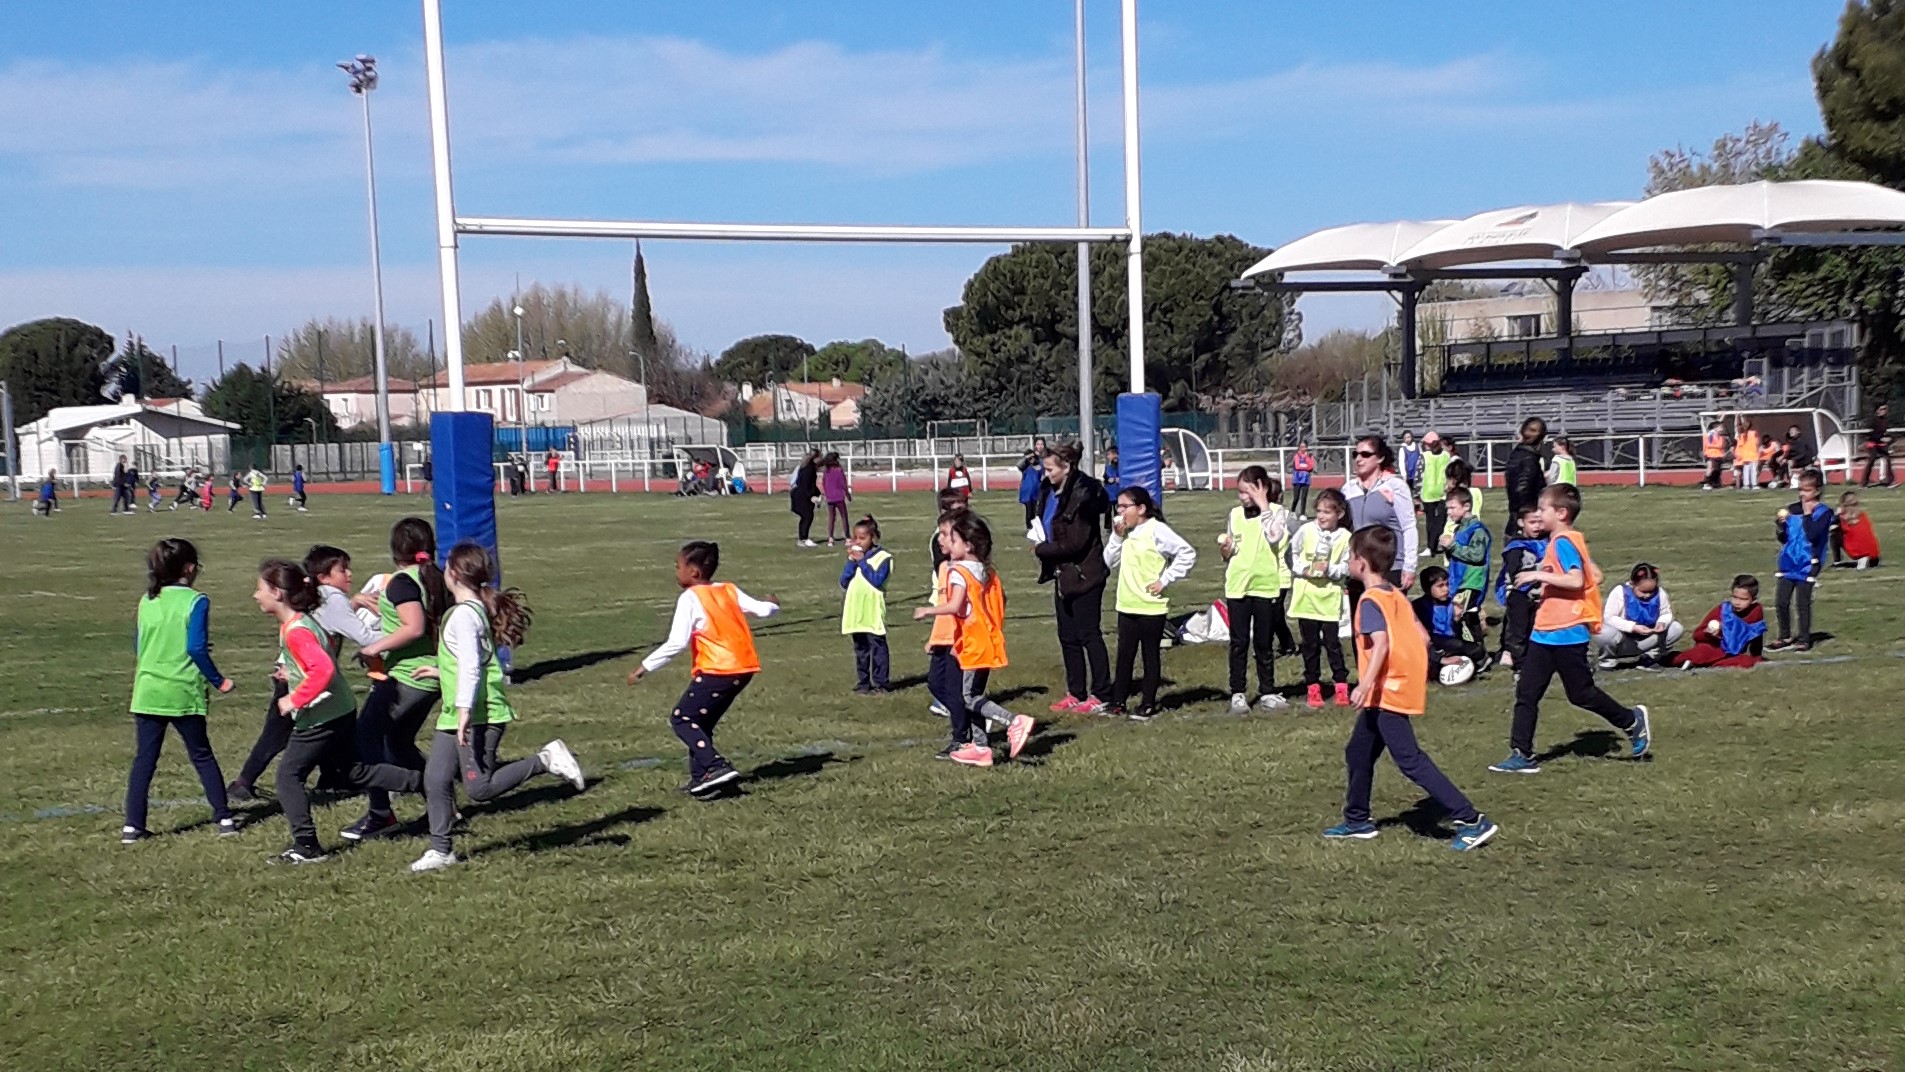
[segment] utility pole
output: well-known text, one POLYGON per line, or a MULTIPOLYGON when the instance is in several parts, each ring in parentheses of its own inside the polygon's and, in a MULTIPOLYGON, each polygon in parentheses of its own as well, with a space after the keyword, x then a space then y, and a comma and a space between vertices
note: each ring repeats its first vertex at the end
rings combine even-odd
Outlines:
POLYGON ((379 434, 380 488, 383 495, 394 495, 396 470, 390 420, 381 263, 370 101, 370 94, 378 85, 375 57, 360 54, 353 60, 336 64, 350 76, 350 89, 362 100, 367 174, 370 241, 374 298, 373 346, 375 399, 379 434))
MULTIPOLYGON (((1076 246, 1077 266, 1078 373, 1079 381, 1079 441, 1084 465, 1090 470, 1094 453, 1094 414, 1093 335, 1089 243, 1081 242, 1076 246)), ((1075 0, 1075 78, 1077 223, 1080 228, 1090 226, 1086 55, 1085 32, 1085 0, 1075 0)))

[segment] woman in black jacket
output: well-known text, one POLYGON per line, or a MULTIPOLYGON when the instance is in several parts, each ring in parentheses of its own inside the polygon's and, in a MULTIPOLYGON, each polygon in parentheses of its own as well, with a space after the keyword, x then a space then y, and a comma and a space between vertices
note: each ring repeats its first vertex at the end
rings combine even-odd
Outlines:
POLYGON ((1043 526, 1045 539, 1033 547, 1040 564, 1040 583, 1054 583, 1055 620, 1065 666, 1067 694, 1050 709, 1060 713, 1102 713, 1111 688, 1109 659, 1102 629, 1102 602, 1110 572, 1104 561, 1103 528, 1111 507, 1103 485, 1078 467, 1083 453, 1077 444, 1066 444, 1044 458, 1045 481, 1038 496, 1036 520, 1043 526))
MULTIPOLYGON (((1520 441, 1511 451, 1506 464, 1506 482, 1508 513, 1504 531, 1510 539, 1520 535, 1518 522, 1521 506, 1536 504, 1546 484, 1545 465, 1542 455, 1542 446, 1548 432, 1544 419, 1531 416, 1520 426, 1520 441)), ((1430 533, 1431 540, 1439 539, 1439 533, 1430 533)))
POLYGON ((810 450, 792 477, 790 488, 790 502, 791 510, 799 520, 797 544, 802 547, 816 547, 811 537, 816 501, 819 495, 818 480, 818 465, 821 455, 818 450, 810 450))

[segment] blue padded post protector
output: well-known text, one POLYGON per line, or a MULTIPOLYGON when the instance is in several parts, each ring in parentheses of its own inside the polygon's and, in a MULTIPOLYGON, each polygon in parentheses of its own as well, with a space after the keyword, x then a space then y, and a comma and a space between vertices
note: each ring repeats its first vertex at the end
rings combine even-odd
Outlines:
POLYGON ((481 544, 497 557, 498 550, 492 450, 494 432, 491 415, 479 412, 440 412, 431 417, 432 472, 433 480, 431 491, 435 504, 435 525, 440 560, 458 543, 467 540, 481 544))
POLYGON ((1125 486, 1141 485, 1149 491, 1162 510, 1164 497, 1162 479, 1161 454, 1162 398, 1156 393, 1130 394, 1119 394, 1116 402, 1117 422, 1117 444, 1120 456, 1120 481, 1125 486))

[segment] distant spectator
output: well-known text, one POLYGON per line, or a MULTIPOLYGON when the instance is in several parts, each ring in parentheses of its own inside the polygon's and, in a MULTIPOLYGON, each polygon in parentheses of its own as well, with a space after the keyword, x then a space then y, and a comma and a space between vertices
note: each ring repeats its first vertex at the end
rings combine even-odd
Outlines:
POLYGON ((1518 519, 1522 505, 1537 503, 1542 491, 1547 485, 1544 473, 1545 468, 1541 451, 1547 432, 1546 421, 1539 417, 1530 417, 1521 424, 1519 443, 1511 450, 1505 469, 1508 515, 1505 531, 1510 536, 1518 534, 1518 519))
POLYGON ((1400 473, 1408 484, 1413 492, 1419 489, 1423 465, 1423 452, 1411 432, 1405 431, 1402 436, 1399 451, 1400 473))
POLYGON ((1882 461, 1884 476, 1881 484, 1888 486, 1894 482, 1893 465, 1890 455, 1892 437, 1889 431, 1889 405, 1881 401, 1872 412, 1865 442, 1866 457, 1860 483, 1862 487, 1870 486, 1875 467, 1882 461))
POLYGON ((822 454, 817 450, 810 450, 794 472, 790 485, 790 509, 797 517, 799 522, 797 540, 798 546, 810 548, 817 546, 811 538, 811 531, 814 519, 816 502, 819 498, 818 477, 818 464, 822 454))

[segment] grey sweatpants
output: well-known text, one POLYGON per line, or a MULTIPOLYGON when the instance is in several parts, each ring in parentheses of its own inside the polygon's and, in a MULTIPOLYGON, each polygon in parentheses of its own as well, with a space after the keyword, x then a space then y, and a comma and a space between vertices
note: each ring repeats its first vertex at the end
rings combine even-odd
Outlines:
POLYGON ((989 679, 990 670, 967 670, 962 672, 962 690, 967 708, 972 720, 972 732, 973 744, 988 745, 988 731, 1001 732, 1008 727, 1013 717, 1011 712, 987 698, 985 694, 989 679))
POLYGON ((469 744, 459 746, 455 730, 435 730, 423 780, 429 825, 430 847, 441 852, 452 852, 452 832, 456 815, 456 791, 460 782, 465 795, 475 802, 488 802, 547 770, 541 758, 536 755, 501 765, 497 753, 508 724, 469 726, 469 744))

